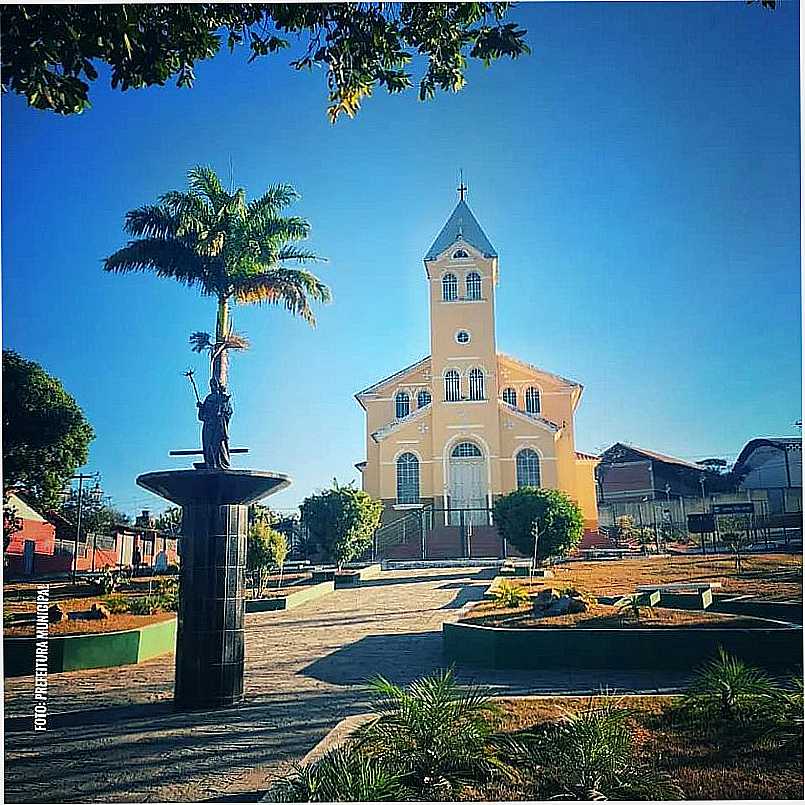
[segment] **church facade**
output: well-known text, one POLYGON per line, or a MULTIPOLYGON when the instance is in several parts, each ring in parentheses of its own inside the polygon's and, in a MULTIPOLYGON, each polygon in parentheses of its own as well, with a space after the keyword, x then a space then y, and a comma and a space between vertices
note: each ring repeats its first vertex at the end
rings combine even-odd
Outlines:
POLYGON ((594 473, 597 458, 575 450, 574 415, 582 395, 583 385, 497 351, 495 331, 495 293, 499 278, 498 256, 463 197, 463 186, 459 203, 424 258, 430 309, 430 354, 355 394, 366 415, 366 460, 358 464, 364 490, 384 502, 384 525, 424 508, 436 513, 430 523, 444 527, 473 524, 479 534, 485 525, 492 528, 489 511, 496 497, 525 485, 563 490, 581 506, 587 531, 598 528, 594 473))

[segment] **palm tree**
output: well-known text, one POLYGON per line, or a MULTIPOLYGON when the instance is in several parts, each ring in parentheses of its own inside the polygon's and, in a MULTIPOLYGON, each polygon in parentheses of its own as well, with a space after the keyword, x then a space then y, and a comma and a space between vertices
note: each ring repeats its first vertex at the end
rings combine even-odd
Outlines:
POLYGON ((158 204, 144 206, 126 213, 125 230, 135 238, 104 261, 104 270, 119 273, 149 271, 199 289, 203 295, 217 298, 217 315, 214 342, 207 333, 194 333, 191 338, 195 351, 210 350, 211 376, 224 386, 227 382, 229 349, 246 349, 247 340, 233 332, 230 304, 279 304, 314 326, 315 318, 310 301, 326 303, 332 298, 328 287, 304 268, 290 268, 289 264, 303 265, 320 259, 315 254, 295 245, 308 237, 309 223, 297 216, 283 217, 281 212, 299 196, 290 185, 273 185, 258 199, 247 201, 244 188, 228 193, 210 167, 196 166, 188 172, 188 191, 170 191, 160 197, 158 204))

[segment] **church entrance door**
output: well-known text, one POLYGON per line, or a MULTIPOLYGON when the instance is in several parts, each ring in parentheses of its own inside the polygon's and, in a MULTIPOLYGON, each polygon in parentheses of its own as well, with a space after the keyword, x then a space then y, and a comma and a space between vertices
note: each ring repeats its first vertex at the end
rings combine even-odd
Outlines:
POLYGON ((487 504, 487 472, 486 461, 480 450, 474 443, 462 442, 453 449, 450 458, 449 485, 450 511, 450 525, 487 525, 488 517, 486 512, 487 504))

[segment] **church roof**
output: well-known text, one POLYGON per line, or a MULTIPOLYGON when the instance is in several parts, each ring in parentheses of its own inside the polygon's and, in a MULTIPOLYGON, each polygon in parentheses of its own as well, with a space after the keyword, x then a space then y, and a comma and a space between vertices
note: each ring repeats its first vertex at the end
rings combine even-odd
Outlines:
POLYGON ((496 257, 497 254, 466 202, 461 199, 424 258, 427 261, 434 260, 452 244, 461 239, 481 252, 484 257, 496 257))

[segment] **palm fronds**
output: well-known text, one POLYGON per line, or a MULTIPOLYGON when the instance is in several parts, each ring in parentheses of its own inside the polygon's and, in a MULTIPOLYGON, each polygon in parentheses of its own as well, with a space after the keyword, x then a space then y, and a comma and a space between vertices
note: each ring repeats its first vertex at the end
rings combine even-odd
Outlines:
MULTIPOLYGON (((286 264, 295 263, 299 266, 322 259, 313 252, 296 245, 309 237, 310 225, 305 219, 297 216, 283 216, 283 210, 299 196, 290 185, 273 185, 257 200, 248 202, 243 188, 228 192, 210 167, 197 166, 188 171, 188 191, 168 191, 160 197, 158 204, 139 207, 126 215, 125 229, 134 239, 104 261, 104 270, 119 273, 148 271, 199 288, 202 294, 216 296, 220 305, 228 306, 230 299, 240 304, 263 303, 279 305, 314 325, 316 320, 310 303, 327 303, 331 298, 329 288, 311 273, 301 268, 291 268, 286 264)), ((216 342, 229 338, 223 349, 244 349, 248 343, 242 337, 216 331, 216 342)))
POLYGON ((267 797, 269 801, 280 802, 403 801, 411 798, 411 793, 396 775, 385 766, 359 752, 355 746, 349 744, 333 750, 311 764, 306 765, 294 764, 289 773, 280 778, 269 789, 267 797))
POLYGON ((377 718, 357 731, 355 737, 361 750, 399 773, 406 784, 426 799, 452 799, 468 783, 506 772, 505 765, 498 758, 492 745, 492 730, 489 717, 496 709, 485 690, 476 687, 461 689, 449 669, 415 681, 405 688, 380 677, 371 682, 376 698, 372 708, 377 718))
POLYGON ((758 705, 774 697, 780 690, 774 679, 761 670, 748 665, 738 658, 730 655, 720 646, 718 656, 697 670, 694 679, 683 700, 683 707, 691 711, 705 711, 720 710, 721 715, 730 719, 751 715, 758 705))
POLYGON ((535 784, 534 798, 573 800, 634 799, 668 800, 682 798, 681 789, 666 775, 639 760, 629 724, 630 713, 615 700, 607 698, 602 704, 591 701, 583 711, 568 714, 558 723, 542 734, 524 742, 528 756, 525 764, 531 767, 535 784))

